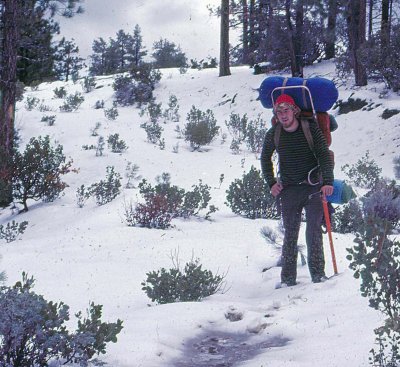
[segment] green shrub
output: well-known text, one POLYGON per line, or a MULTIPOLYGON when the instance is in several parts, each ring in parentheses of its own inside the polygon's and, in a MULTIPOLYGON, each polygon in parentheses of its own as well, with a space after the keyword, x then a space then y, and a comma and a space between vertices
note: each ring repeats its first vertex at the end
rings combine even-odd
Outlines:
POLYGON ((13 220, 13 221, 6 224, 6 226, 0 225, 0 239, 4 239, 7 243, 15 241, 19 236, 20 235, 24 233, 27 227, 28 223, 29 222, 25 221, 18 223, 13 220))
POLYGON ((49 135, 43 138, 40 136, 37 138, 32 138, 27 145, 24 152, 15 151, 13 158, 12 169, 12 180, 13 196, 16 201, 24 205, 24 211, 28 211, 27 201, 31 199, 35 200, 52 201, 59 197, 59 196, 67 186, 60 178, 71 171, 72 160, 66 162, 66 158, 63 153, 63 147, 59 144, 54 147, 51 145, 49 135))
POLYGON ((370 158, 368 150, 365 155, 361 158, 353 165, 346 164, 340 168, 348 177, 351 182, 356 186, 364 188, 373 188, 377 183, 380 179, 380 177, 382 170, 373 159, 370 158))
POLYGON ((114 106, 109 109, 104 109, 104 113, 105 117, 109 120, 112 120, 115 121, 119 114, 117 108, 114 106))
POLYGON ((332 217, 332 228, 334 232, 343 233, 351 233, 355 234, 360 231, 360 230, 363 225, 363 218, 362 209, 359 201, 355 200, 351 200, 349 203, 338 206, 335 210, 335 213, 332 217))
POLYGON ((195 259, 185 264, 184 268, 180 269, 179 265, 175 264, 173 268, 166 270, 165 268, 147 273, 147 279, 142 284, 142 289, 152 301, 162 304, 177 302, 182 302, 199 301, 204 298, 223 290, 224 282, 224 276, 215 275, 210 271, 202 268, 199 259, 195 259))
POLYGON ((125 172, 125 177, 127 178, 127 182, 125 186, 127 189, 135 188, 135 181, 139 181, 142 177, 138 173, 139 169, 138 165, 128 161, 125 172))
POLYGON ((254 120, 249 120, 246 127, 245 136, 245 142, 249 150, 258 155, 261 151, 264 139, 265 133, 265 122, 262 120, 260 115, 254 120))
POLYGON ((231 112, 229 121, 225 121, 226 127, 227 125, 228 130, 232 136, 234 141, 236 141, 240 146, 240 143, 244 140, 247 135, 247 131, 248 119, 247 114, 244 114, 241 118, 240 114, 236 114, 232 112, 231 112))
POLYGON ((96 86, 96 82, 94 77, 88 76, 87 76, 83 78, 82 87, 85 93, 89 93, 94 90, 96 86))
POLYGON ((104 100, 97 100, 94 106, 95 109, 103 109, 104 107, 104 100))
POLYGON ((32 291, 34 283, 33 278, 29 278, 23 273, 23 282, 18 282, 12 287, 0 287, 0 294, 0 345, 0 366, 50 366, 55 362, 64 364, 73 363, 82 366, 88 366, 95 356, 106 353, 106 345, 110 342, 117 343, 117 336, 122 329, 122 321, 118 319, 115 323, 106 323, 101 321, 102 311, 102 306, 91 303, 85 318, 80 311, 75 315, 78 322, 77 330, 70 332, 65 323, 69 320, 69 307, 62 302, 56 303, 47 301, 44 297, 32 291))
POLYGON ((261 175, 261 172, 252 166, 249 172, 244 174, 241 179, 235 179, 230 185, 227 191, 226 203, 231 209, 235 213, 251 219, 262 218, 270 218, 275 219, 279 217, 274 197, 271 195, 268 187, 261 175))
POLYGON ((25 107, 28 111, 30 111, 37 107, 40 102, 40 99, 36 97, 30 97, 28 96, 26 100, 25 107))
POLYGON ((396 109, 385 109, 382 114, 381 117, 384 119, 388 119, 395 115, 400 113, 400 110, 396 109))
POLYGON ((146 122, 141 124, 140 127, 144 129, 145 130, 147 135, 147 139, 150 143, 155 144, 159 142, 160 142, 161 136, 164 129, 162 127, 157 121, 152 121, 154 122, 146 122))
POLYGON ((55 122, 56 118, 56 115, 46 115, 41 118, 41 122, 46 122, 48 126, 53 126, 55 122))
POLYGON ((77 110, 84 101, 84 97, 79 92, 75 92, 75 94, 71 94, 68 96, 66 98, 63 105, 59 107, 61 112, 72 112, 77 110))
POLYGON ((67 96, 67 92, 65 88, 65 87, 61 86, 63 87, 56 88, 53 90, 55 98, 63 99, 64 98, 67 96))
POLYGON ((91 185, 89 189, 90 194, 95 198, 97 205, 103 205, 110 202, 116 198, 120 194, 121 182, 121 178, 120 174, 115 172, 114 167, 108 166, 106 169, 107 174, 105 180, 101 180, 97 183, 91 185))
POLYGON ((400 156, 398 156, 393 159, 394 167, 394 171, 395 177, 396 179, 400 179, 400 156))
POLYGON ((124 152, 128 148, 124 140, 120 139, 119 138, 119 134, 116 133, 116 134, 109 135, 107 142, 109 147, 113 153, 120 153, 124 152))
POLYGON ((179 111, 179 106, 177 98, 174 94, 169 96, 168 108, 164 111, 163 115, 166 121, 179 122, 180 118, 179 111))
POLYGON ((198 150, 201 146, 206 145, 212 142, 218 133, 219 128, 216 124, 217 122, 212 111, 208 109, 204 112, 198 109, 193 105, 190 111, 187 116, 187 122, 184 128, 184 135, 185 141, 188 141, 194 150, 198 150))
POLYGON ((156 104, 154 100, 151 100, 144 108, 142 107, 140 112, 140 116, 147 116, 152 123, 158 122, 162 115, 162 107, 161 109, 162 104, 160 103, 156 104))
POLYGON ((360 99, 359 98, 355 99, 351 97, 349 97, 347 101, 339 100, 336 102, 334 107, 332 108, 334 109, 338 108, 338 114, 345 114, 359 110, 368 105, 368 101, 360 99))

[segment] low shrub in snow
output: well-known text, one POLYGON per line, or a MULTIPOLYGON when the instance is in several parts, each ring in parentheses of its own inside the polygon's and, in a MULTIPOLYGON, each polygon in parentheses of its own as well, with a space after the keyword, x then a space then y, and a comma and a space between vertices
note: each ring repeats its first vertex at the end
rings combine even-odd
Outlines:
POLYGON ((66 158, 63 152, 63 148, 59 143, 55 146, 51 145, 49 135, 43 138, 40 136, 37 138, 32 138, 27 145, 24 152, 15 151, 12 164, 12 182, 13 196, 16 202, 23 204, 24 211, 28 211, 27 201, 31 199, 35 200, 52 201, 59 197, 67 186, 67 184, 61 180, 62 176, 72 171, 71 169, 72 161, 66 162, 66 158))
POLYGON ((28 223, 27 221, 24 221, 20 223, 16 222, 13 220, 14 221, 8 223, 4 226, 5 225, 0 225, 0 239, 4 239, 7 243, 15 241, 19 236, 20 235, 24 233, 27 227, 28 223))
POLYGON ((357 200, 351 200, 349 203, 341 205, 335 208, 335 213, 332 217, 332 231, 340 233, 351 233, 355 234, 360 231, 361 227, 363 224, 363 219, 362 208, 361 203, 357 200))
POLYGON ((146 196, 145 203, 138 203, 135 207, 131 204, 125 206, 125 220, 128 225, 142 227, 160 229, 165 229, 171 226, 172 215, 169 210, 169 206, 166 198, 158 193, 146 196))
POLYGON ((83 78, 82 87, 85 93, 89 93, 94 90, 96 86, 96 82, 94 77, 88 76, 87 76, 83 78))
POLYGON ((119 134, 116 133, 116 134, 109 135, 107 142, 109 147, 113 153, 119 153, 123 152, 128 148, 124 140, 120 139, 119 138, 119 134))
POLYGON ((370 158, 368 150, 365 155, 361 158, 353 165, 346 164, 340 168, 348 177, 351 182, 355 185, 359 187, 366 188, 373 188, 380 179, 380 177, 382 170, 373 159, 370 158))
POLYGON ((47 300, 33 291, 34 280, 23 274, 23 282, 18 282, 12 287, 0 287, 0 353, 0 366, 49 366, 55 361, 63 364, 72 363, 82 366, 88 366, 89 362, 94 362, 97 355, 106 353, 106 347, 109 342, 117 343, 117 336, 123 328, 122 321, 118 319, 115 323, 106 323, 101 320, 102 312, 102 306, 91 303, 85 318, 80 311, 75 315, 78 322, 77 330, 71 332, 66 328, 66 323, 69 319, 69 307, 63 303, 55 303, 47 300))
POLYGON ((46 115, 41 118, 41 122, 46 122, 48 126, 53 126, 55 122, 56 118, 56 115, 46 115))
POLYGON ((119 114, 117 108, 114 106, 109 109, 104 109, 104 113, 105 117, 109 120, 112 120, 115 121, 119 114))
POLYGON ((164 117, 166 121, 179 122, 180 118, 179 111, 179 106, 177 98, 175 95, 171 95, 170 94, 168 103, 168 107, 163 113, 163 117, 164 117))
POLYGON ((125 177, 127 178, 127 182, 125 186, 127 189, 135 188, 135 181, 139 181, 142 177, 142 176, 138 174, 139 169, 138 165, 131 162, 128 162, 125 171, 125 177))
POLYGON ((394 172, 396 179, 400 179, 400 156, 396 156, 398 157, 395 157, 393 161, 394 165, 394 172))
POLYGON ((263 179, 259 170, 252 166, 249 172, 244 174, 241 179, 235 179, 230 185, 227 191, 226 203, 231 209, 235 213, 251 219, 262 218, 268 218, 275 219, 279 218, 275 198, 270 193, 268 186, 263 179))
POLYGON ((159 142, 160 142, 161 136, 163 129, 161 125, 156 121, 151 121, 153 122, 146 122, 141 124, 140 127, 144 129, 145 130, 147 135, 147 139, 150 143, 155 144, 159 142))
POLYGON ((65 88, 65 86, 64 88, 63 86, 58 88, 58 87, 53 90, 55 98, 63 99, 64 98, 67 96, 67 92, 65 88))
POLYGON ((72 112, 77 110, 84 101, 84 97, 79 92, 75 92, 75 94, 71 94, 68 96, 66 98, 63 105, 59 107, 61 112, 72 112))
POLYGON ((199 301, 204 298, 223 290, 224 282, 224 276, 214 275, 211 271, 204 269, 199 260, 195 259, 185 264, 182 270, 178 264, 174 264, 174 267, 168 270, 161 268, 160 270, 148 272, 146 281, 142 282, 143 290, 152 301, 162 304, 177 302, 182 302, 199 301))
POLYGON ((40 101, 40 99, 36 97, 30 97, 28 96, 26 100, 25 107, 28 111, 30 111, 37 107, 39 105, 40 101))
POLYGON ((97 183, 91 185, 89 189, 90 195, 94 197, 96 201, 97 205, 103 205, 110 202, 116 198, 120 194, 121 182, 121 177, 119 173, 115 172, 114 167, 108 166, 106 169, 106 176, 105 180, 101 180, 97 183))
POLYGON ((188 121, 185 125, 183 133, 185 141, 188 141, 194 150, 198 150, 202 146, 211 143, 218 134, 219 128, 216 124, 217 122, 212 111, 209 109, 204 112, 198 109, 193 105, 190 111, 187 116, 187 121, 188 121))

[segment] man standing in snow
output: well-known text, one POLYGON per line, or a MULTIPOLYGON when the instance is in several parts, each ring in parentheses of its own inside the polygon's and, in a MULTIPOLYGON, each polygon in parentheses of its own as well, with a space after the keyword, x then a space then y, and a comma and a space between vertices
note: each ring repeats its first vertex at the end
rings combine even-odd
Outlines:
POLYGON ((307 131, 303 131, 303 124, 299 118, 300 109, 295 103, 292 97, 286 94, 282 94, 277 98, 274 108, 275 117, 277 122, 266 134, 261 155, 261 165, 263 174, 271 190, 271 194, 280 201, 284 230, 284 241, 282 249, 282 257, 281 286, 292 286, 296 284, 298 251, 297 244, 301 220, 301 214, 304 207, 306 214, 306 238, 309 270, 313 282, 317 283, 326 280, 321 226, 323 215, 323 209, 321 195, 328 196, 333 193, 333 165, 325 138, 315 122, 308 122, 309 130, 312 138, 314 147, 312 151, 307 138, 307 131), (272 158, 274 150, 278 153, 279 161, 279 178, 274 177, 272 158))

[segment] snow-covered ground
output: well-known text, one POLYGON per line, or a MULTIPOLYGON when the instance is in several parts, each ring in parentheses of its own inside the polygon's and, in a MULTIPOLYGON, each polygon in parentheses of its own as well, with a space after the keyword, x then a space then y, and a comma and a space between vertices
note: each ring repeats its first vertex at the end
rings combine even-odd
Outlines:
MULTIPOLYGON (((104 305, 104 319, 111 322, 122 318, 124 328, 118 338, 118 343, 108 345, 108 353, 101 359, 116 367, 144 367, 175 366, 182 357, 189 340, 197 336, 230 333, 246 338, 246 343, 255 344, 275 338, 289 339, 284 346, 263 349, 239 365, 250 367, 316 367, 363 367, 368 365, 369 350, 374 346, 374 329, 382 322, 381 314, 368 307, 368 301, 359 294, 359 283, 348 268, 345 249, 353 244, 353 235, 333 234, 339 271, 339 275, 322 284, 311 284, 307 267, 298 266, 298 286, 275 290, 281 269, 274 267, 264 273, 261 269, 275 264, 280 253, 259 234, 263 225, 276 229, 278 222, 270 220, 250 220, 234 215, 225 203, 228 185, 250 169, 251 165, 260 166, 258 158, 246 149, 234 156, 229 148, 231 137, 222 142, 221 136, 200 152, 192 152, 188 144, 177 137, 175 122, 163 124, 166 147, 164 151, 146 141, 146 132, 138 125, 145 120, 134 107, 118 107, 119 115, 115 121, 106 120, 102 109, 93 109, 96 100, 105 100, 105 108, 111 108, 113 99, 112 77, 98 77, 95 91, 84 95, 80 84, 58 82, 40 85, 36 91, 27 90, 24 101, 17 104, 16 126, 20 131, 22 147, 32 136, 47 135, 64 146, 64 152, 74 160, 73 166, 80 172, 67 175, 65 179, 69 185, 62 197, 52 203, 29 203, 29 212, 17 215, 7 209, 0 211, 0 225, 12 220, 29 222, 28 228, 17 242, 0 243, 0 270, 6 271, 10 285, 21 279, 22 270, 36 278, 35 290, 49 300, 62 301, 71 306, 71 313, 86 309, 90 301, 104 305), (128 227, 123 221, 124 203, 139 200, 138 189, 127 189, 111 203, 99 207, 90 199, 82 209, 76 203, 76 190, 82 183, 86 186, 105 178, 106 166, 113 166, 123 176, 128 161, 139 165, 139 174, 154 185, 156 176, 164 172, 171 173, 171 183, 188 189, 200 179, 211 187, 212 203, 219 208, 210 221, 198 218, 173 220, 173 229, 162 230, 128 227), (171 255, 177 251, 182 265, 194 257, 199 259, 206 269, 226 275, 226 293, 214 295, 202 301, 161 305, 152 304, 140 287, 148 271, 172 267, 171 255), (102 123, 98 133, 106 138, 117 132, 130 148, 123 154, 115 154, 106 148, 104 157, 96 157, 93 150, 82 150, 83 145, 97 144, 97 138, 90 135, 97 121, 102 123), (69 93, 82 92, 86 99, 77 112, 61 113, 58 108, 63 101, 54 98, 53 89, 64 85, 69 93), (24 106, 28 96, 42 99, 54 112, 27 111, 24 106), (225 313, 232 309, 243 313, 243 319, 234 323, 226 319, 225 313), (40 117, 51 114, 57 115, 54 126, 47 126, 40 117), (179 153, 173 152, 173 148, 179 141, 179 153), (221 187, 219 180, 222 173, 225 177, 221 187)), ((265 76, 252 74, 252 70, 246 67, 232 68, 232 76, 219 78, 217 69, 199 71, 190 69, 185 75, 174 69, 162 70, 163 77, 154 94, 166 109, 169 95, 176 94, 180 107, 181 127, 192 105, 203 110, 212 109, 223 132, 228 132, 224 122, 232 112, 255 118, 261 113, 268 127, 272 111, 263 109, 257 98, 257 89, 265 76)), ((399 108, 400 97, 395 95, 379 100, 382 85, 370 85, 364 88, 352 88, 350 82, 339 85, 340 99, 346 99, 351 95, 382 105, 370 111, 359 111, 336 117, 340 128, 333 134, 337 178, 345 178, 339 168, 346 163, 354 163, 368 151, 382 168, 384 176, 393 177, 393 157, 399 154, 400 134, 400 114, 384 121, 380 116, 385 108, 399 108)), ((334 65, 328 61, 306 69, 306 76, 318 75, 334 79, 334 65)), ((327 275, 333 274, 327 237, 324 238, 327 275)), ((299 242, 304 244, 304 227, 299 242)))

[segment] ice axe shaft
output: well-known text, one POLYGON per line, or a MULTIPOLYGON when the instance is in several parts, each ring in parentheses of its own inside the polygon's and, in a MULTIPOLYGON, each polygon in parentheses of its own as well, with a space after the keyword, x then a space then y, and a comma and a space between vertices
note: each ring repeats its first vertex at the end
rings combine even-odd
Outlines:
POLYGON ((322 200, 323 208, 326 226, 327 231, 329 240, 331 253, 333 266, 334 274, 338 274, 336 259, 333 242, 331 226, 330 218, 329 213, 327 200, 326 199, 323 195, 322 200))

